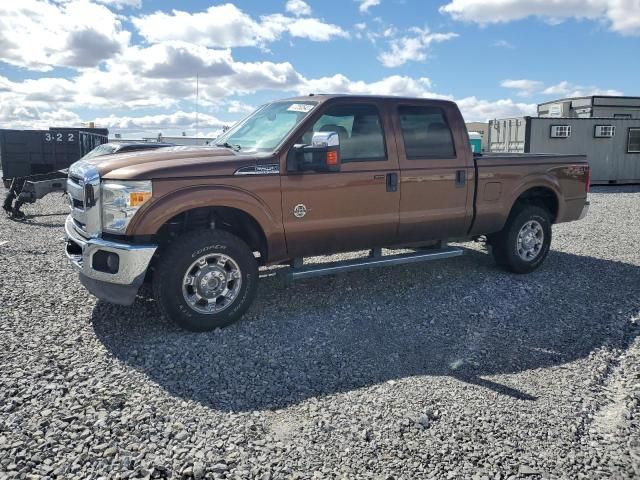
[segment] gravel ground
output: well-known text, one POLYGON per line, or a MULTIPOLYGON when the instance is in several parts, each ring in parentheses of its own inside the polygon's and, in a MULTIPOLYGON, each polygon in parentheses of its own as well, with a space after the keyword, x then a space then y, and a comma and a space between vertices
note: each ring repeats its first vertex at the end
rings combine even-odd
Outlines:
POLYGON ((631 478, 640 476, 640 186, 593 189, 591 212, 585 221, 554 226, 553 250, 542 269, 525 277, 499 272, 480 246, 468 243, 469 255, 455 259, 306 280, 287 287, 278 277, 261 280, 258 298, 245 319, 224 330, 200 335, 181 331, 160 317, 153 301, 140 299, 131 309, 104 304, 87 294, 64 259, 62 242, 65 201, 57 195, 26 208, 27 222, 0 221, 0 478, 368 478, 495 478, 631 478))

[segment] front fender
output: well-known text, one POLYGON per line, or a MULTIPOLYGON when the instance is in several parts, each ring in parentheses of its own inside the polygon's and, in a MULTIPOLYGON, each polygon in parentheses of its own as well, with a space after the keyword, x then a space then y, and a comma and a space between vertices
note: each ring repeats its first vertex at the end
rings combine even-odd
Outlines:
POLYGON ((190 185, 164 192, 162 186, 157 189, 154 183, 154 198, 142 207, 140 211, 133 218, 126 231, 127 235, 155 235, 165 223, 174 217, 189 210, 204 207, 227 207, 240 210, 251 216, 263 230, 268 245, 269 261, 278 261, 286 258, 286 247, 283 224, 281 214, 281 204, 276 195, 271 194, 272 200, 268 203, 256 194, 235 186, 221 185, 190 185), (160 195, 156 198, 156 190, 160 195))

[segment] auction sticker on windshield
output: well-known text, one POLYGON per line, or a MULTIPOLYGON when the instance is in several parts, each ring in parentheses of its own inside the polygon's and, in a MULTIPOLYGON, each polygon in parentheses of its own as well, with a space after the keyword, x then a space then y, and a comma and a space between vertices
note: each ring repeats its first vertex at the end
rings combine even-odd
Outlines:
POLYGON ((290 106, 289 106, 287 110, 290 111, 298 112, 307 113, 313 109, 314 105, 309 104, 305 104, 295 103, 290 106))

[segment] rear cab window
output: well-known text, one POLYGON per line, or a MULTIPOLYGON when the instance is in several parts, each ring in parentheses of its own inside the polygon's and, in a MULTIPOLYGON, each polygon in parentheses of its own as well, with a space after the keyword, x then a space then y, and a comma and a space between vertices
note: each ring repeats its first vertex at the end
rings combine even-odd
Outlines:
POLYGON ((437 158, 455 158, 456 154, 452 132, 443 109, 438 107, 401 105, 398 108, 399 121, 405 149, 406 158, 410 160, 437 158))

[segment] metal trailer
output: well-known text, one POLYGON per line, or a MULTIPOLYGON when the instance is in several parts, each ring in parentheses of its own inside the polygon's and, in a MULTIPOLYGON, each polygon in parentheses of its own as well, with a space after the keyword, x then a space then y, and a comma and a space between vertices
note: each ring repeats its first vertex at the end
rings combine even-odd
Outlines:
POLYGON ((20 207, 25 203, 32 203, 50 193, 58 191, 64 192, 66 188, 66 174, 65 169, 99 145, 107 142, 108 130, 87 128, 51 128, 47 130, 0 130, 0 163, 2 167, 2 179, 5 186, 9 191, 3 203, 3 208, 13 218, 21 217, 20 207))

